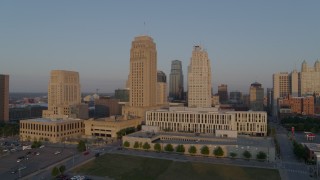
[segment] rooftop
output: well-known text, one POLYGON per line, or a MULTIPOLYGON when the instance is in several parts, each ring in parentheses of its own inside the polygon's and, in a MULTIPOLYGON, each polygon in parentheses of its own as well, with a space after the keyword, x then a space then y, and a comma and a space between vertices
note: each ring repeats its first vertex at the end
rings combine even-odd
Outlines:
POLYGON ((35 118, 37 119, 32 119, 22 120, 23 122, 27 121, 28 122, 36 122, 51 123, 62 123, 74 121, 82 121, 79 119, 70 119, 72 118, 64 119, 59 119, 61 118, 57 119, 43 118, 35 118))

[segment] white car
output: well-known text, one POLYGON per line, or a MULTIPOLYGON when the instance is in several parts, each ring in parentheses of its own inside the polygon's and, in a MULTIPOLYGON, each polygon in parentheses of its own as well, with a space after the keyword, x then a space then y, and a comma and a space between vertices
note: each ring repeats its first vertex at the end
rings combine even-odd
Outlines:
POLYGON ((40 155, 40 152, 37 152, 36 155, 40 155))
POLYGON ((59 151, 57 151, 53 153, 56 155, 62 153, 59 151))
POLYGON ((38 148, 44 148, 46 146, 42 145, 38 148))

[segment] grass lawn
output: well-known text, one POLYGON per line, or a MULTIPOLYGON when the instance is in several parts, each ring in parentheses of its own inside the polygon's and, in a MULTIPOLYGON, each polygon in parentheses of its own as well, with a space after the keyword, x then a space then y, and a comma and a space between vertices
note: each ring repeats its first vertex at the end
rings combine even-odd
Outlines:
POLYGON ((254 179, 263 180, 281 180, 278 170, 254 168, 223 165, 217 165, 204 163, 184 162, 179 162, 168 160, 157 159, 115 154, 105 154, 86 164, 77 168, 72 172, 103 177, 107 176, 114 179, 147 180, 155 179, 162 180, 162 179, 169 180, 178 180, 182 179, 185 180, 192 179, 229 180, 256 180, 254 179))

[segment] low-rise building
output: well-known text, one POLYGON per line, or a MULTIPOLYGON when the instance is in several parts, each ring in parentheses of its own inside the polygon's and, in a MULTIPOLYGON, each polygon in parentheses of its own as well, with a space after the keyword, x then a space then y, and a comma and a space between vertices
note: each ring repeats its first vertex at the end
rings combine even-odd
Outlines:
POLYGON ((36 119, 21 120, 20 123, 20 140, 23 141, 31 141, 36 140, 47 141, 55 143, 58 142, 62 142, 68 139, 68 138, 72 138, 79 137, 84 134, 84 125, 83 120, 77 119, 58 119, 40 118, 36 119))
POLYGON ((189 132, 211 134, 215 134, 217 130, 227 130, 236 131, 240 134, 245 134, 259 136, 267 136, 267 113, 262 111, 220 111, 216 108, 198 108, 176 107, 171 107, 168 109, 162 109, 147 111, 146 114, 146 125, 151 126, 157 126, 162 131, 185 132, 189 132))
POLYGON ((217 137, 211 134, 186 133, 172 132, 160 132, 138 131, 140 132, 133 133, 123 137, 123 142, 127 142, 129 146, 125 148, 143 149, 143 145, 147 142, 150 146, 149 150, 154 151, 158 151, 154 148, 155 144, 159 144, 161 151, 165 151, 165 147, 169 144, 171 144, 175 152, 178 145, 183 145, 185 150, 184 154, 189 154, 189 147, 194 146, 196 150, 195 155, 201 155, 201 149, 206 146, 209 150, 209 154, 205 156, 214 156, 214 151, 217 147, 221 147, 224 153, 222 157, 229 157, 231 153, 235 153, 237 158, 244 158, 242 154, 246 151, 250 152, 252 158, 256 160, 256 155, 260 152, 266 153, 266 160, 271 162, 275 162, 275 147, 272 138, 258 137, 252 137, 245 135, 241 135, 236 138, 231 138, 217 137))
POLYGON ((132 127, 135 128, 142 123, 142 118, 136 118, 126 119, 125 117, 121 116, 112 116, 107 118, 91 119, 84 121, 85 127, 85 135, 91 137, 99 137, 104 138, 108 137, 115 138, 117 137, 117 132, 121 131, 120 130, 132 127))

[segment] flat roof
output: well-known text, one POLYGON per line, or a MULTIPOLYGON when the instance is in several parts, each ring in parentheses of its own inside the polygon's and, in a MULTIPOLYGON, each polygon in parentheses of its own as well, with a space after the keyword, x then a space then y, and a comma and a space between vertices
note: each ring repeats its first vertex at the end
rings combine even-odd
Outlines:
POLYGON ((306 146, 307 146, 308 149, 315 152, 320 152, 320 144, 314 143, 301 143, 304 144, 306 146))
POLYGON ((69 122, 80 121, 84 121, 80 119, 62 119, 58 118, 60 119, 48 118, 38 118, 34 119, 20 120, 23 122, 35 122, 50 123, 60 123, 69 122))
POLYGON ((245 146, 249 147, 251 146, 256 147, 254 146, 265 147, 272 147, 273 145, 272 139, 269 137, 254 137, 246 135, 238 135, 237 138, 230 138, 216 137, 215 134, 201 134, 191 133, 169 132, 164 132, 154 133, 140 131, 127 135, 127 136, 143 138, 155 138, 159 137, 159 139, 154 142, 162 143, 183 144, 192 144, 219 145, 232 145, 245 146), (176 137, 180 139, 181 137, 181 140, 160 140, 160 136, 161 137, 176 137), (193 139, 191 140, 184 141, 188 138, 193 139), (185 137, 186 139, 183 138, 185 137))

